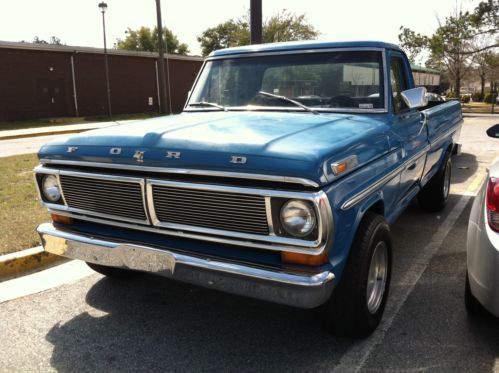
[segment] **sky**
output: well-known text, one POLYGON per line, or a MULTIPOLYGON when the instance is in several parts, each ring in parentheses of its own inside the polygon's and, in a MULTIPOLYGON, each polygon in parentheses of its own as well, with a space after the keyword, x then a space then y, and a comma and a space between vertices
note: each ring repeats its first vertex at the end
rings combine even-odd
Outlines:
MULTIPOLYGON (((471 10, 480 2, 476 0, 346 0, 263 0, 263 19, 267 18, 283 9, 299 14, 305 14, 307 19, 321 34, 319 39, 339 41, 346 40, 377 40, 398 43, 399 26, 408 27, 420 33, 431 34, 438 25, 438 19, 444 19, 459 7, 465 10, 471 10)), ((58 36, 64 44, 79 46, 102 47, 103 43, 101 16, 98 6, 99 0, 0 0, 3 2, 0 14, 0 40, 9 41, 32 41, 35 36, 47 40, 52 36, 58 36)), ((162 0, 163 25, 171 29, 178 37, 180 41, 188 44, 191 54, 201 54, 197 37, 207 28, 214 26, 231 18, 243 16, 249 9, 250 0, 215 0, 205 1, 183 0, 162 0)), ((125 32, 128 27, 134 29, 144 26, 154 26, 156 22, 155 0, 107 0, 108 8, 106 15, 107 43, 110 48, 118 38, 126 38, 125 32)))

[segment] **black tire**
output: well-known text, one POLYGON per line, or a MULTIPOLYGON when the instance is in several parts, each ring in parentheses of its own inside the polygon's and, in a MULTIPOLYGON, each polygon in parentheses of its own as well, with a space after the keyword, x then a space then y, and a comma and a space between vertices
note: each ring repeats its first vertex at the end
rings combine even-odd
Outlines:
POLYGON ((93 263, 86 262, 86 263, 90 268, 99 273, 108 277, 113 278, 123 278, 121 279, 130 278, 136 276, 138 272, 131 270, 121 268, 111 267, 101 265, 93 263))
POLYGON ((381 320, 387 300, 391 274, 392 259, 390 230, 388 225, 381 216, 367 211, 358 229, 340 282, 335 289, 331 298, 322 308, 326 328, 336 334, 352 337, 366 337, 376 329, 381 320), (379 303, 374 313, 368 308, 368 279, 372 260, 376 249, 381 244, 386 247, 386 276, 379 303))
POLYGON ((466 272, 465 286, 464 299, 465 305, 468 315, 475 316, 484 315, 488 313, 485 309, 472 293, 469 281, 468 272, 466 272))
POLYGON ((451 166, 451 153, 447 152, 441 167, 433 177, 428 182, 419 193, 418 198, 419 204, 422 209, 431 212, 437 212, 443 210, 447 202, 450 190, 451 166))

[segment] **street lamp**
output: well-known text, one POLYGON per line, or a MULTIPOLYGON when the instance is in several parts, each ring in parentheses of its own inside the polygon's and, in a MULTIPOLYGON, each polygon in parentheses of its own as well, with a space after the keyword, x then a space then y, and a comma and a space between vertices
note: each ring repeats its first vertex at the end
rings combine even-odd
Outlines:
POLYGON ((106 86, 107 97, 108 109, 108 115, 111 116, 112 114, 111 104, 110 91, 109 73, 108 60, 106 40, 105 19, 104 15, 107 9, 107 4, 103 1, 98 4, 102 14, 103 31, 104 49, 105 68, 106 86))

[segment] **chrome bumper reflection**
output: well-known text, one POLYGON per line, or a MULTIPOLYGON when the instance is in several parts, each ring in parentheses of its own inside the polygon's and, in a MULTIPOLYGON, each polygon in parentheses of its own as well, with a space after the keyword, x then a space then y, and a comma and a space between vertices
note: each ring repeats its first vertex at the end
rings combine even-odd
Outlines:
POLYGON ((153 273, 173 279, 223 291, 302 308, 313 308, 323 303, 330 297, 333 287, 334 273, 327 271, 309 275, 277 271, 238 264, 200 258, 144 246, 110 241, 92 237, 54 226, 51 222, 39 225, 38 230, 45 250, 50 253, 84 261, 108 266, 126 268, 153 273))

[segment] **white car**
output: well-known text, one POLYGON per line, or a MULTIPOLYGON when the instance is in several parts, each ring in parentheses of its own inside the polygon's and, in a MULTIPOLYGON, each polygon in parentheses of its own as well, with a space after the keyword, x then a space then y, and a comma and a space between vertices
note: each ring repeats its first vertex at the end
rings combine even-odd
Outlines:
MULTIPOLYGON (((467 272, 465 290, 465 303, 468 313, 473 314, 481 313, 486 310, 499 318, 499 161, 496 161, 489 170, 487 177, 474 201, 470 215, 467 236, 467 272)), ((489 137, 499 138, 499 123, 486 130, 489 137)))

